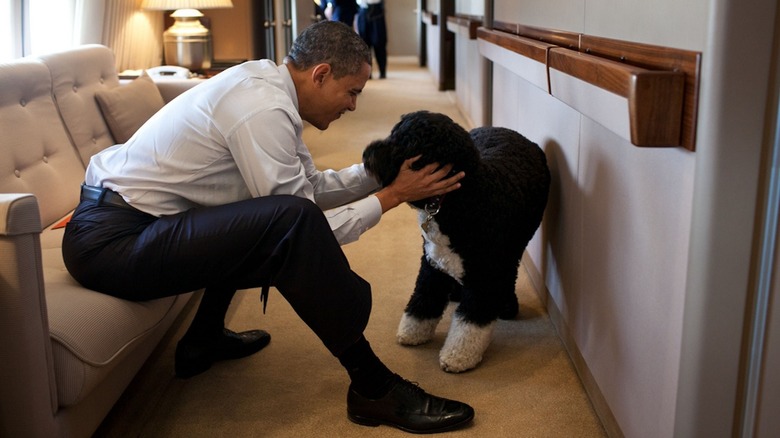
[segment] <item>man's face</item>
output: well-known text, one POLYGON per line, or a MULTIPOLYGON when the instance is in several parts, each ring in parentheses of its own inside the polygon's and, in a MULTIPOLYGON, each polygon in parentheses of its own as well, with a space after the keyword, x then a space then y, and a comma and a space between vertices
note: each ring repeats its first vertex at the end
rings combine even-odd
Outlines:
POLYGON ((346 112, 355 110, 358 96, 362 91, 370 75, 371 71, 369 64, 364 64, 363 68, 356 74, 335 79, 331 71, 325 74, 320 85, 317 89, 317 93, 314 104, 307 121, 322 131, 327 129, 330 123, 337 119, 346 112))

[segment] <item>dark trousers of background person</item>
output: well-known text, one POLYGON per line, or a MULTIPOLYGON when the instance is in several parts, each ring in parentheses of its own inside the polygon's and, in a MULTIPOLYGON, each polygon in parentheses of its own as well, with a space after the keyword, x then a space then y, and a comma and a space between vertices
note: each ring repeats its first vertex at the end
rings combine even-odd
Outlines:
POLYGON ((320 208, 307 199, 291 196, 266 196, 215 207, 196 208, 177 214, 158 218, 128 206, 122 207, 86 200, 80 203, 66 229, 63 241, 63 257, 69 272, 85 287, 127 300, 140 301, 175 295, 206 288, 197 315, 204 330, 222 330, 226 311, 237 289, 275 286, 305 323, 312 329, 333 355, 337 356, 361 338, 368 321, 371 305, 371 286, 351 270, 347 260, 320 208))
POLYGON ((344 23, 351 27, 354 27, 354 20, 359 8, 357 4, 354 0, 337 0, 330 2, 333 8, 331 20, 335 21, 339 21, 344 23))
POLYGON ((386 49, 387 41, 387 36, 386 23, 384 15, 384 3, 370 4, 367 8, 361 8, 358 13, 357 25, 359 34, 369 47, 373 49, 380 73, 380 78, 386 78, 387 58, 387 53, 386 49))

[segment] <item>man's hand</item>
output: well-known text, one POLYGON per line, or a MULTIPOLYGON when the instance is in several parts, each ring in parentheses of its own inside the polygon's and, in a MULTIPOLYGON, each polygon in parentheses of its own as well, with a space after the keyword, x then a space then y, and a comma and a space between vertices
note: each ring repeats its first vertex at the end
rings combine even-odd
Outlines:
POLYGON ((419 158, 419 156, 405 160, 402 165, 398 175, 394 181, 388 186, 379 191, 376 195, 382 206, 383 213, 405 202, 410 202, 444 194, 460 188, 460 180, 465 176, 465 172, 460 172, 448 178, 447 177, 453 167, 450 163, 439 168, 439 163, 431 163, 416 171, 412 170, 410 165, 419 158))

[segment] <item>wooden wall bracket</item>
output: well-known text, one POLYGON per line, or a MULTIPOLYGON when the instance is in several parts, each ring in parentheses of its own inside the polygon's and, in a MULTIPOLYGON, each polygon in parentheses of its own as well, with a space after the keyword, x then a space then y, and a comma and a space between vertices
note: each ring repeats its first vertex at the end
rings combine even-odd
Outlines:
POLYGON ((477 28, 483 24, 483 17, 479 16, 462 14, 455 14, 447 17, 447 29, 451 32, 465 36, 469 39, 474 40, 477 38, 477 28))
POLYGON ((695 150, 695 135, 701 53, 683 50, 603 38, 570 32, 496 21, 493 29, 477 28, 477 36, 481 53, 489 59, 512 70, 518 75, 638 146, 647 147, 683 147, 691 151, 695 150), (540 78, 540 71, 544 71, 546 81, 540 78))
POLYGON ((437 26, 438 24, 438 15, 429 11, 425 10, 426 11, 422 11, 422 18, 421 18, 424 23, 428 25, 437 26))

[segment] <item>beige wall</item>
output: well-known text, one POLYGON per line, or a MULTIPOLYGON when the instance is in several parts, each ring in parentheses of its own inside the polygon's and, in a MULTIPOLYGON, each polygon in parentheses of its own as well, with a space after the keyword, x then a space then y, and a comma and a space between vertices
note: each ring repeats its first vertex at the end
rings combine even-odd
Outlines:
MULTIPOLYGON (((495 66, 494 81, 493 110, 493 124, 516 129, 544 147, 554 175, 550 202, 542 230, 530 245, 528 253, 543 276, 546 286, 599 388, 625 436, 655 438, 673 434, 692 201, 695 154, 682 149, 645 149, 636 147, 500 66, 495 66)), ((524 1, 496 1, 495 14, 500 20, 626 40, 703 51, 706 32, 706 15, 686 13, 692 3, 706 12, 705 0, 686 2, 601 1, 528 0, 524 1), (675 17, 686 22, 684 34, 678 34, 675 26, 631 25, 636 18, 653 22, 642 14, 653 8, 655 16, 675 17)))
POLYGON ((485 5, 482 1, 464 0, 455 0, 455 7, 456 13, 469 15, 480 16, 484 15, 485 5))
POLYGON ((213 51, 214 60, 251 59, 252 55, 252 44, 251 0, 232 0, 234 8, 226 9, 215 9, 201 11, 211 19, 211 24, 213 51))
MULTIPOLYGON (((234 7, 230 9, 203 10, 204 14, 211 19, 214 55, 215 60, 242 59, 251 59, 252 55, 251 39, 252 35, 251 9, 253 4, 260 4, 255 0, 233 0, 234 7)), ((416 0, 385 0, 386 6, 386 22, 388 30, 388 44, 387 48, 389 56, 417 56, 418 51, 417 42, 418 38, 416 0)), ((295 0, 298 16, 303 25, 308 24, 310 2, 306 0, 295 0)))
POLYGON ((385 0, 386 19, 386 23, 388 30, 388 56, 402 56, 406 57, 418 55, 418 51, 417 0, 385 0))
POLYGON ((629 437, 730 436, 737 422, 740 351, 750 274, 758 168, 763 136, 769 60, 776 4, 763 0, 752 8, 740 8, 735 0, 652 1, 636 0, 494 0, 495 17, 500 20, 702 52, 704 60, 696 153, 679 148, 666 149, 638 148, 500 65, 493 65, 492 124, 518 130, 545 148, 553 175, 552 193, 542 227, 527 251, 575 347, 621 432, 629 437), (762 42, 746 51, 750 39, 762 42))

